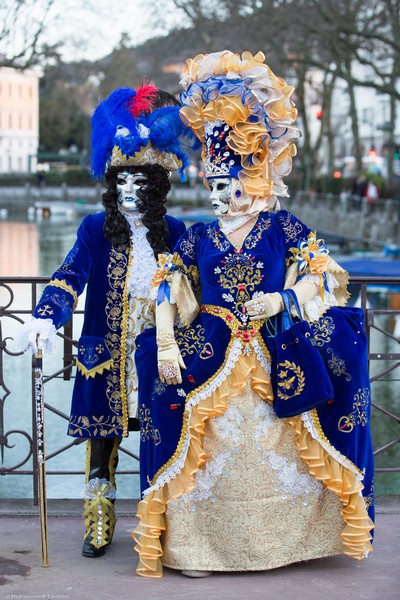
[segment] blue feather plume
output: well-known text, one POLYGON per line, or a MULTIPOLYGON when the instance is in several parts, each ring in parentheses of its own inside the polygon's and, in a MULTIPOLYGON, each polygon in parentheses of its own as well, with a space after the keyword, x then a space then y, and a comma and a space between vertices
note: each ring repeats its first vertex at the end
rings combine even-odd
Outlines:
POLYGON ((132 133, 132 127, 135 126, 135 120, 128 111, 126 106, 132 97, 136 95, 136 90, 128 87, 124 87, 116 90, 105 100, 98 105, 93 114, 91 121, 92 130, 91 139, 92 152, 90 161, 92 175, 96 178, 103 178, 107 164, 111 157, 117 125, 127 127, 132 133))

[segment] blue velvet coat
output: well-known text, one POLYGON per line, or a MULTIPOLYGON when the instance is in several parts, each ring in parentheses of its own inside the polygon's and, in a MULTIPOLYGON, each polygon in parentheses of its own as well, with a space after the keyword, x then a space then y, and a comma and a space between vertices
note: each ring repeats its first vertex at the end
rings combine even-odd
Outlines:
MULTIPOLYGON (((189 228, 175 247, 177 269, 183 271, 193 283, 199 276, 202 311, 190 326, 174 332, 187 368, 182 372, 183 384, 166 386, 158 379, 155 328, 148 329, 137 338, 137 350, 135 356, 139 378, 139 401, 141 420, 141 483, 143 491, 154 483, 158 472, 164 468, 176 452, 180 439, 185 411, 185 397, 193 391, 198 390, 216 374, 225 361, 232 338, 238 336, 245 341, 253 335, 243 313, 243 304, 257 292, 263 293, 281 291, 284 286, 287 262, 292 257, 290 249, 297 246, 299 239, 307 237, 311 230, 293 215, 284 210, 276 214, 262 213, 246 238, 240 250, 236 249, 219 229, 217 220, 210 224, 197 224, 189 228), (233 323, 240 325, 233 333, 233 323)), ((333 307, 313 326, 320 346, 327 355, 326 362, 334 389, 334 401, 323 405, 313 412, 312 423, 330 451, 359 472, 364 484, 363 494, 373 519, 373 458, 369 425, 371 401, 367 359, 367 341, 363 326, 363 313, 358 309, 333 307)), ((262 326, 259 332, 266 347, 272 352, 272 336, 281 323, 279 317, 262 326)), ((266 351, 265 359, 270 360, 266 351)))
MULTIPOLYGON (((77 232, 77 240, 60 267, 55 271, 34 312, 35 318, 50 318, 57 330, 69 321, 79 296, 87 285, 83 330, 78 343, 77 372, 74 386, 68 434, 74 437, 91 438, 120 437, 127 435, 128 417, 124 394, 125 356, 124 338, 126 334, 128 321, 129 297, 126 286, 127 272, 131 252, 128 246, 114 246, 104 237, 103 227, 106 213, 86 216, 77 232)), ((166 217, 169 233, 169 245, 172 249, 185 229, 185 225, 180 221, 171 217, 166 217)))

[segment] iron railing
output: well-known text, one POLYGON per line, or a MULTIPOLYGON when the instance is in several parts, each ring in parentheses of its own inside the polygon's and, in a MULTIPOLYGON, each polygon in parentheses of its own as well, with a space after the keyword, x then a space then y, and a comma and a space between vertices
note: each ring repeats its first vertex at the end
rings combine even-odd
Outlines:
MULTIPOLYGON (((32 399, 31 403, 32 417, 32 431, 6 428, 4 408, 8 398, 12 393, 5 379, 4 356, 19 357, 21 352, 12 351, 12 336, 3 336, 3 326, 7 330, 7 322, 22 323, 30 316, 38 300, 41 287, 50 282, 48 277, 2 277, 0 281, 0 454, 1 458, 0 475, 31 475, 33 484, 33 497, 36 504, 38 496, 36 464, 37 466, 37 446, 35 436, 34 411, 35 403, 34 384, 32 376, 32 399), (6 466, 6 450, 12 448, 8 440, 13 433, 21 436, 28 441, 29 447, 24 457, 16 465, 6 466), (24 295, 24 307, 16 306, 14 291, 21 285, 30 286, 30 302, 24 295), (32 457, 32 468, 25 468, 32 457)), ((400 340, 394 333, 382 327, 379 319, 382 315, 388 317, 400 317, 400 304, 393 308, 374 309, 368 308, 368 286, 383 286, 389 290, 400 290, 400 277, 353 277, 350 282, 360 288, 361 305, 366 315, 366 329, 369 341, 369 356, 370 364, 385 361, 385 367, 371 375, 371 382, 386 381, 389 374, 393 375, 400 365, 400 348, 395 346, 397 351, 387 353, 376 351, 371 341, 371 333, 374 329, 398 345, 400 340)), ((75 358, 74 350, 77 346, 77 341, 73 339, 73 319, 82 314, 83 310, 77 310, 71 320, 58 334, 63 339, 63 351, 62 366, 54 372, 44 376, 44 383, 57 379, 70 380, 75 358)), ((373 410, 381 419, 385 418, 396 424, 394 437, 375 449, 375 456, 380 456, 400 443, 399 431, 400 417, 382 406, 377 396, 373 403, 373 410)), ((47 465, 52 459, 84 441, 80 439, 73 439, 69 444, 62 445, 46 457, 47 465)), ((122 446, 121 451, 128 455, 134 463, 134 468, 117 472, 120 474, 138 475, 139 457, 122 446)), ((68 420, 69 416, 48 402, 45 402, 45 408, 62 419, 68 420)), ((50 469, 46 472, 50 475, 64 475, 83 474, 83 471, 55 470, 50 469)), ((376 472, 394 473, 400 471, 400 465, 395 467, 385 466, 377 468, 376 472)))

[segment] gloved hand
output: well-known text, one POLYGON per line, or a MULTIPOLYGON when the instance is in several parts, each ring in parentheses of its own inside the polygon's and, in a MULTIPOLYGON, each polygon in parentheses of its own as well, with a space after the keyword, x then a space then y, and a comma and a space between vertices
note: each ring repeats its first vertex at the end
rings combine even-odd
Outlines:
POLYGON ((160 380, 169 385, 182 383, 181 368, 185 369, 186 367, 179 350, 179 348, 175 340, 173 327, 176 313, 176 305, 168 303, 168 300, 164 300, 156 309, 157 338, 158 354, 158 368, 160 380))
POLYGON ((246 312, 250 315, 250 320, 260 320, 265 318, 269 318, 277 314, 283 310, 283 301, 279 292, 272 293, 267 293, 259 296, 245 303, 246 312))
POLYGON ((56 330, 53 323, 50 319, 40 319, 33 317, 21 326, 16 342, 17 346, 24 352, 29 352, 34 355, 40 350, 51 353, 56 330))
MULTIPOLYGON (((245 303, 245 308, 250 316, 250 320, 258 320, 271 317, 277 314, 283 310, 283 301, 279 292, 275 292, 273 293, 268 293, 257 297, 245 303)), ((301 280, 290 288, 296 293, 300 306, 311 300, 318 293, 318 288, 316 284, 309 281, 301 280)))
POLYGON ((158 347, 158 367, 160 380, 168 385, 175 384, 182 384, 181 368, 186 370, 186 366, 183 360, 178 346, 176 342, 172 342, 168 347, 158 347))

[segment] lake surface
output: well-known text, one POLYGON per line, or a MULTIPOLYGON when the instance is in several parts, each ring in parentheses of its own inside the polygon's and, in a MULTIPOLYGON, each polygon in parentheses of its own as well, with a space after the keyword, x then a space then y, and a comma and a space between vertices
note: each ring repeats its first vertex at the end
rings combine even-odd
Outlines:
MULTIPOLYGON (((0 276, 51 276, 75 241, 76 231, 82 218, 62 218, 30 222, 24 215, 17 218, 11 217, 0 221, 0 276)), ((4 402, 5 431, 16 430, 31 432, 31 362, 28 356, 12 357, 4 356, 4 380, 11 392, 4 402)), ((385 381, 373 384, 373 399, 391 413, 399 414, 400 388, 398 376, 395 371, 388 374, 385 381)), ((49 475, 47 479, 48 497, 53 498, 78 498, 84 482, 82 475, 57 476, 49 475)), ((46 411, 46 449, 48 455, 73 441, 66 433, 67 422, 58 416, 46 411)), ((45 387, 45 401, 68 415, 73 382, 57 379, 47 383, 45 387)), ((81 444, 47 461, 47 470, 84 470, 85 444, 81 444)), ((32 476, 9 475, 0 479, 0 497, 11 497, 20 498, 32 496, 32 476)), ((380 446, 398 437, 397 426, 395 422, 375 412, 372 421, 374 444, 380 446)), ((13 448, 5 449, 4 463, 8 466, 18 463, 26 454, 28 443, 21 433, 9 435, 9 443, 13 448)), ((377 474, 375 488, 377 494, 400 493, 400 475, 377 474)), ((126 475, 118 477, 119 496, 123 498, 139 498, 139 476, 126 475)), ((377 332, 372 334, 372 345, 375 351, 384 353, 399 352, 398 344, 377 332)), ((377 458, 377 466, 393 467, 400 465, 400 448, 398 444, 377 458)), ((53 355, 45 357, 45 374, 52 373, 62 367, 60 339, 53 355)), ((15 337, 18 333, 18 324, 10 319, 2 318, 2 337, 15 337)), ((139 444, 138 433, 132 433, 123 443, 124 447, 137 454, 139 444)), ((120 452, 120 470, 130 470, 138 468, 138 463, 120 452)), ((29 288, 18 290, 12 307, 26 305, 29 288)), ((78 316, 75 320, 74 339, 79 338, 82 321, 78 316)), ((385 294, 383 290, 379 296, 371 295, 371 301, 386 304, 385 294)), ((379 324, 382 328, 392 330, 394 324, 381 317, 379 324)), ((384 369, 386 363, 372 364, 372 373, 384 369)), ((7 303, 7 293, 0 289, 0 305, 7 303)), ((14 351, 13 341, 9 340, 6 347, 14 351)), ((79 308, 83 308, 84 297, 80 297, 79 308)), ((0 401, 5 391, 0 388, 0 401)), ((30 460, 24 468, 32 468, 30 460)))

